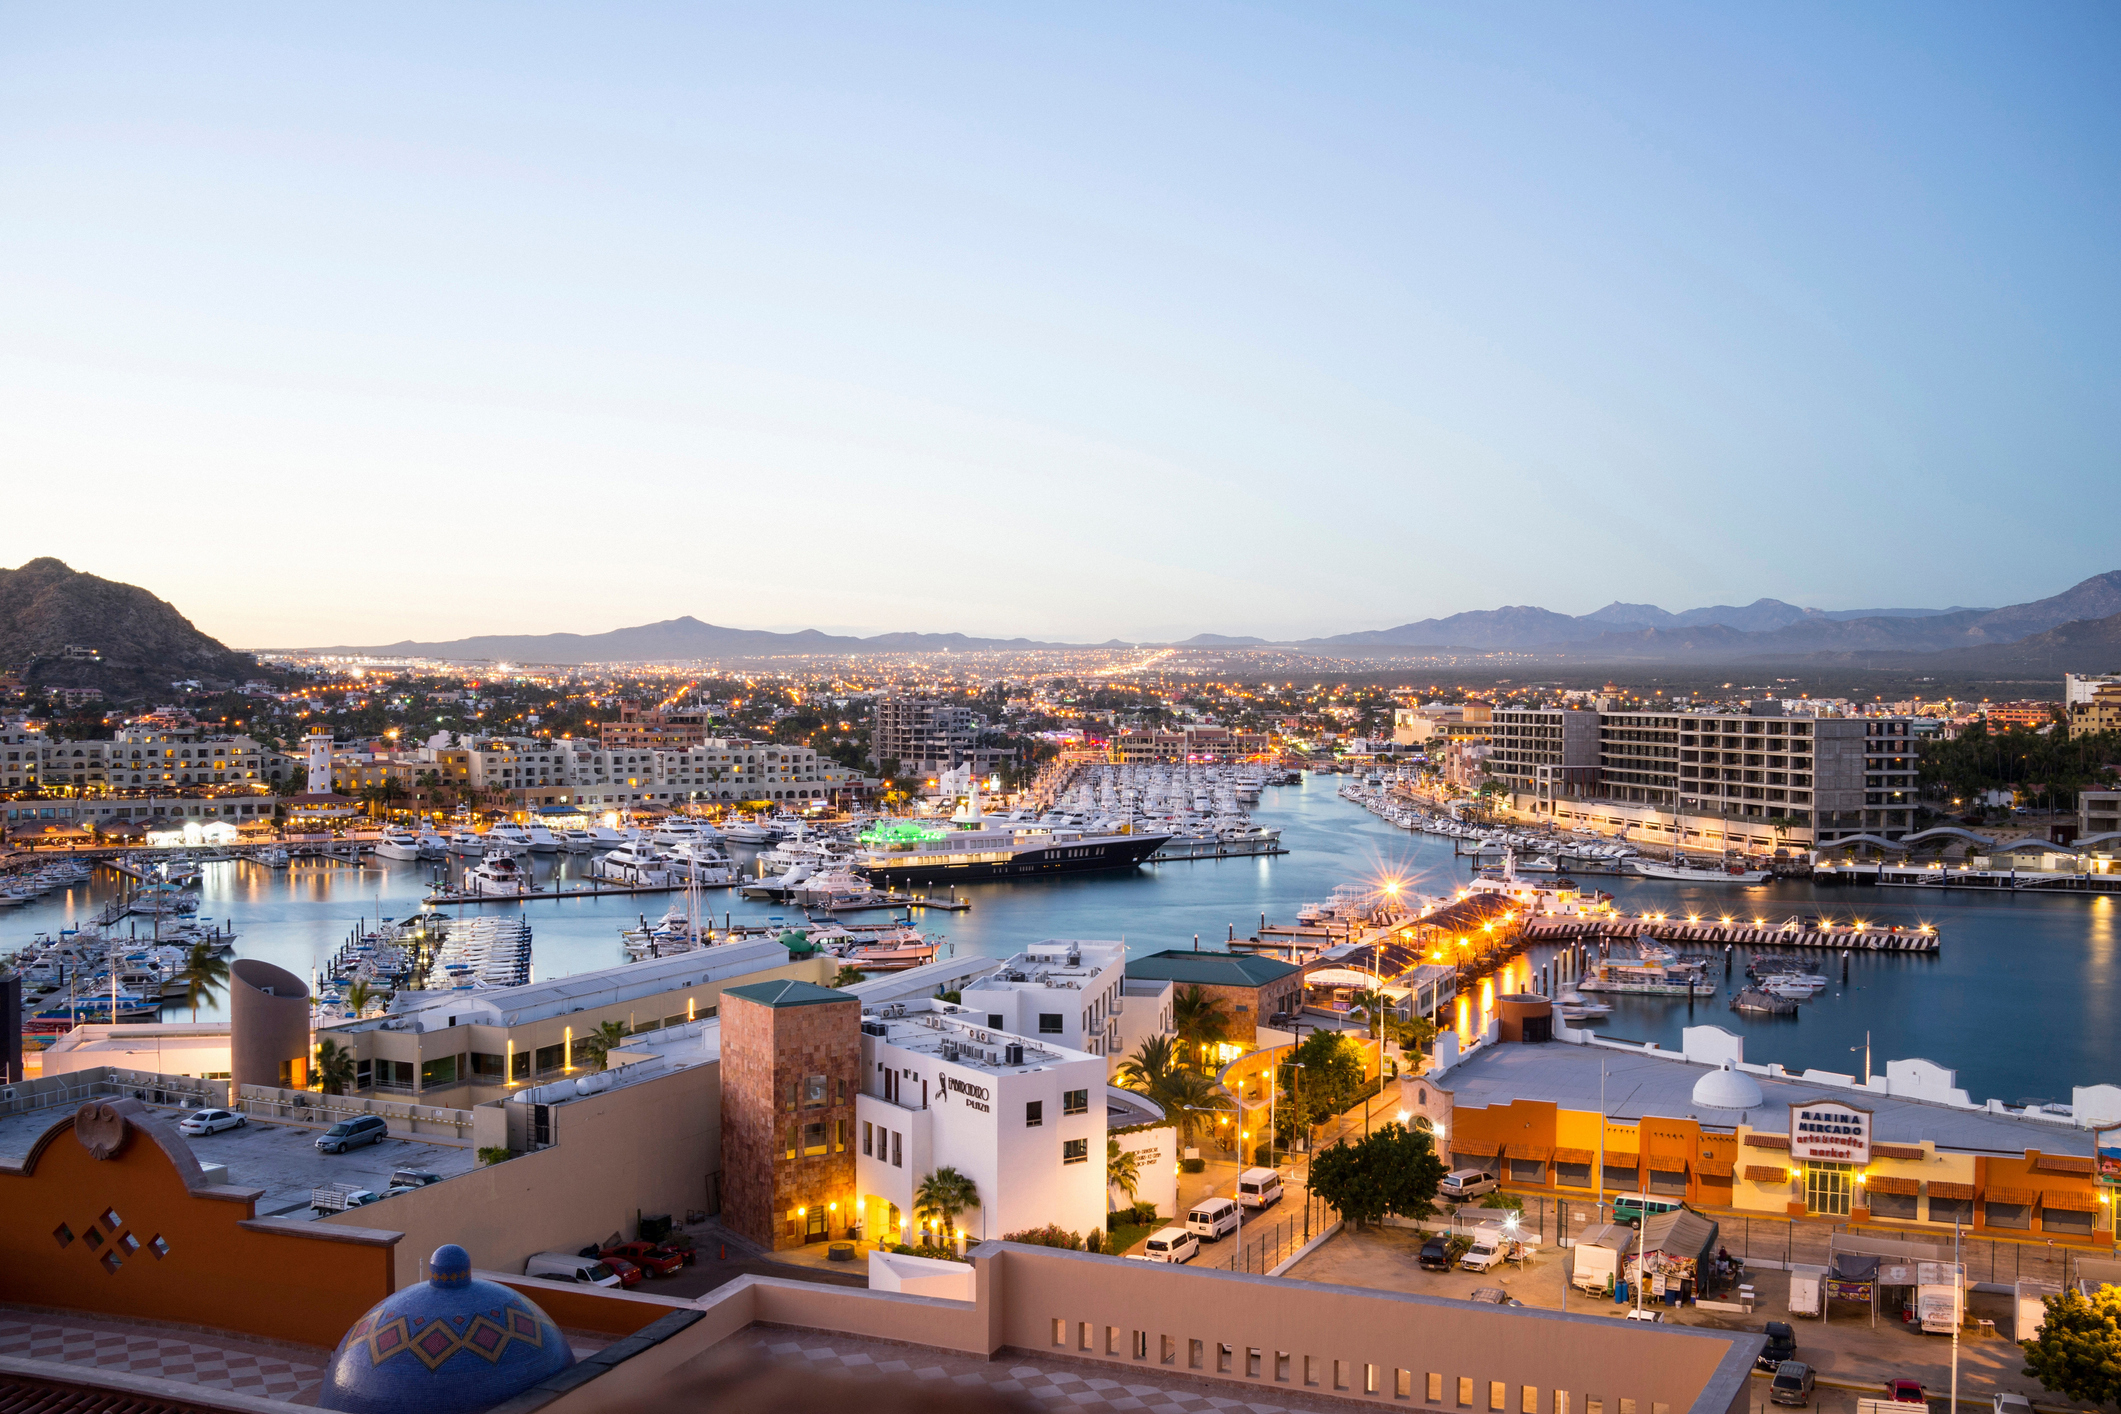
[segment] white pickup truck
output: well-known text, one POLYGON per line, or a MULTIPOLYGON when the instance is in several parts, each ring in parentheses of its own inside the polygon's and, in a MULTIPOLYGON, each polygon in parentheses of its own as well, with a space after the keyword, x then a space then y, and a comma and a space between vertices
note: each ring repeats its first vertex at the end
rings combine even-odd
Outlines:
POLYGON ((312 1189, 310 1205, 315 1212, 339 1212, 378 1201, 378 1194, 353 1184, 331 1183, 312 1189))
POLYGON ((1509 1253, 1510 1240, 1501 1227, 1495 1224, 1481 1224, 1471 1234, 1471 1246, 1461 1259, 1460 1265, 1466 1270, 1484 1272, 1501 1263, 1509 1253))

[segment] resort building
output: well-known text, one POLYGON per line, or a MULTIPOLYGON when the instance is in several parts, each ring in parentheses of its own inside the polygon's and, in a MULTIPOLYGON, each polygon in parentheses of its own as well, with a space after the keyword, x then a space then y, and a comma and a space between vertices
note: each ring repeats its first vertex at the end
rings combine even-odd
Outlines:
POLYGON ((1303 968, 1263 956, 1173 949, 1131 959, 1126 965, 1126 977, 1132 981, 1172 984, 1179 992, 1196 987, 1220 1003, 1229 1024, 1222 1059, 1227 1061, 1257 1046, 1259 1025, 1296 1015, 1303 1004, 1303 968))
POLYGON ((1126 976, 1124 943, 1049 940, 1034 944, 1008 959, 996 970, 961 989, 961 1003, 969 1012, 984 1015, 989 1030, 1034 1037, 1045 1043, 1100 1056, 1118 1055, 1121 1042, 1121 1014, 1126 976))

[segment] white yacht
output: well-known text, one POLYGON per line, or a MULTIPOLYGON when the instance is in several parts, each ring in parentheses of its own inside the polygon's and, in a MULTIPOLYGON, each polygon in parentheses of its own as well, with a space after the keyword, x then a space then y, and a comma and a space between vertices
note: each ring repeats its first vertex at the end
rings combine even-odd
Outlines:
POLYGON ((739 867, 716 845, 703 840, 669 847, 662 855, 662 861, 676 879, 693 881, 703 886, 719 886, 736 883, 740 875, 739 867))
POLYGON ((482 855, 487 847, 487 840, 482 834, 468 827, 459 827, 450 834, 447 840, 447 850, 452 853, 470 855, 482 855))
POLYGON ((565 828, 553 831, 562 852, 573 854, 585 854, 591 852, 597 848, 596 838, 592 831, 586 828, 565 828))
POLYGON ((673 815, 663 820, 649 836, 651 843, 663 846, 681 846, 696 843, 716 844, 722 837, 710 823, 697 817, 673 815))
POLYGON ((422 828, 416 834, 416 845, 419 859, 434 860, 445 858, 448 852, 448 842, 446 838, 432 829, 422 828))
POLYGON ((533 822, 525 826, 521 827, 528 840, 528 847, 532 853, 556 853, 560 851, 561 845, 556 831, 541 823, 533 822))
POLYGON ((507 848, 488 849, 478 864, 465 871, 461 888, 466 893, 485 895, 513 895, 527 891, 531 883, 529 872, 507 848))
POLYGON ((777 833, 767 826, 755 821, 739 820, 725 823, 721 828, 722 835, 727 839, 735 842, 749 844, 768 844, 777 838, 777 833))
POLYGON ((534 849, 534 842, 529 829, 525 826, 504 822, 491 827, 487 833, 487 843, 500 845, 516 853, 529 853, 534 849))
POLYGON ((662 887, 671 883, 671 865, 644 840, 628 842, 603 854, 592 868, 598 878, 637 887, 662 887))
POLYGON ((400 829, 386 829, 374 846, 374 852, 379 858, 401 861, 417 861, 420 857, 420 837, 411 831, 400 829))

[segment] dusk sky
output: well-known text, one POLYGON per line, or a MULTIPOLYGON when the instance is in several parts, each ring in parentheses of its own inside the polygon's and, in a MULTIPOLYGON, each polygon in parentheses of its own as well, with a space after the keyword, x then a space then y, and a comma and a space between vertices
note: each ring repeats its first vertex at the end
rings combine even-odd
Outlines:
POLYGON ((1236 6, 13 6, 0 13, 0 565, 47 555, 152 590, 237 647, 611 628, 684 614, 741 627, 953 631, 1075 639, 1328 634, 1509 603, 1582 613, 1617 598, 1678 608, 1772 596, 1824 608, 2010 604, 2115 568, 2121 12, 2109 6, 1236 6))

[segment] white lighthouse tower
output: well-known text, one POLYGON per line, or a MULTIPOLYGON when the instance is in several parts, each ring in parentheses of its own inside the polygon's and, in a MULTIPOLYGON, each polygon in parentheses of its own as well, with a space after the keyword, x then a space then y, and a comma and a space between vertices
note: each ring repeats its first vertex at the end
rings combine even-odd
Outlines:
POLYGON ((333 791, 332 770, 333 737, 328 733, 311 733, 302 740, 307 752, 307 792, 314 795, 329 794, 333 791))

